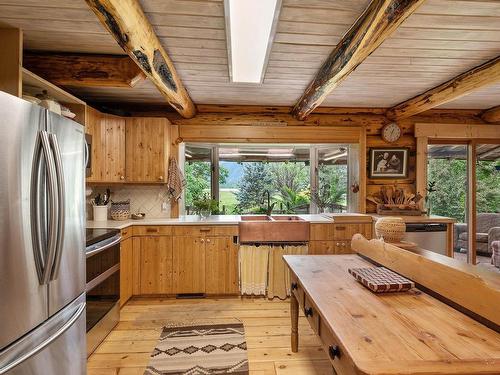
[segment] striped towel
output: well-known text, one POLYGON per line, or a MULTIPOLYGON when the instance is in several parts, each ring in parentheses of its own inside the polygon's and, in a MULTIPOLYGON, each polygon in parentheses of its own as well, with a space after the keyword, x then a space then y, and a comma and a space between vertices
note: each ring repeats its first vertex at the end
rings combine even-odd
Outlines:
POLYGON ((186 182, 181 170, 179 168, 175 157, 171 157, 169 162, 168 179, 167 186, 168 184, 168 190, 170 195, 172 199, 178 200, 181 198, 182 192, 186 185, 186 182))

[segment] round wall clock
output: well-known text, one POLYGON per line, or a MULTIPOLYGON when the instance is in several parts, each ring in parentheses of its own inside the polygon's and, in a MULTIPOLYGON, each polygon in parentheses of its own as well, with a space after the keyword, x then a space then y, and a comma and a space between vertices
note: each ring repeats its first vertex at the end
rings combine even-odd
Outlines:
POLYGON ((389 143, 393 143, 397 141, 401 137, 402 133, 402 130, 398 124, 394 122, 391 122, 383 127, 381 133, 384 140, 389 143))

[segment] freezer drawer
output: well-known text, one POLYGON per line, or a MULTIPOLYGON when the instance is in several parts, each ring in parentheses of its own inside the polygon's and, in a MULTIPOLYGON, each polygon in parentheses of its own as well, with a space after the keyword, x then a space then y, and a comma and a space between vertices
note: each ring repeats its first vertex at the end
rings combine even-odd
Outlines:
POLYGON ((4 350, 0 354, 0 374, 15 375, 43 375, 47 374, 56 375, 86 375, 85 299, 85 295, 81 294, 78 298, 37 328, 4 350))

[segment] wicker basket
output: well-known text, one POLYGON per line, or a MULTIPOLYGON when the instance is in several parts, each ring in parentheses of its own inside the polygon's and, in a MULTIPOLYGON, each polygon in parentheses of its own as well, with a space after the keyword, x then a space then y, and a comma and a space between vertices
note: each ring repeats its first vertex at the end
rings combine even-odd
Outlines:
POLYGON ((382 238, 386 242, 401 242, 405 235, 406 230, 406 226, 404 220, 399 217, 384 217, 378 219, 375 225, 375 231, 377 238, 382 238))
POLYGON ((130 218, 131 211, 130 210, 130 200, 126 200, 126 201, 115 202, 111 201, 110 215, 113 220, 115 220, 119 221, 126 220, 130 218))

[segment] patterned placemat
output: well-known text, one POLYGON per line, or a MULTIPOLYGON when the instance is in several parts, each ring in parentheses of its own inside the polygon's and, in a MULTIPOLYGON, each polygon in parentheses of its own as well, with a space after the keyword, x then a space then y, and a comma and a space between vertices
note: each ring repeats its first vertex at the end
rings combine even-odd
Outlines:
POLYGON ((415 287, 414 282, 384 267, 371 267, 367 268, 358 268, 348 269, 348 272, 355 277, 357 281, 375 293, 402 292, 407 291, 415 287))

